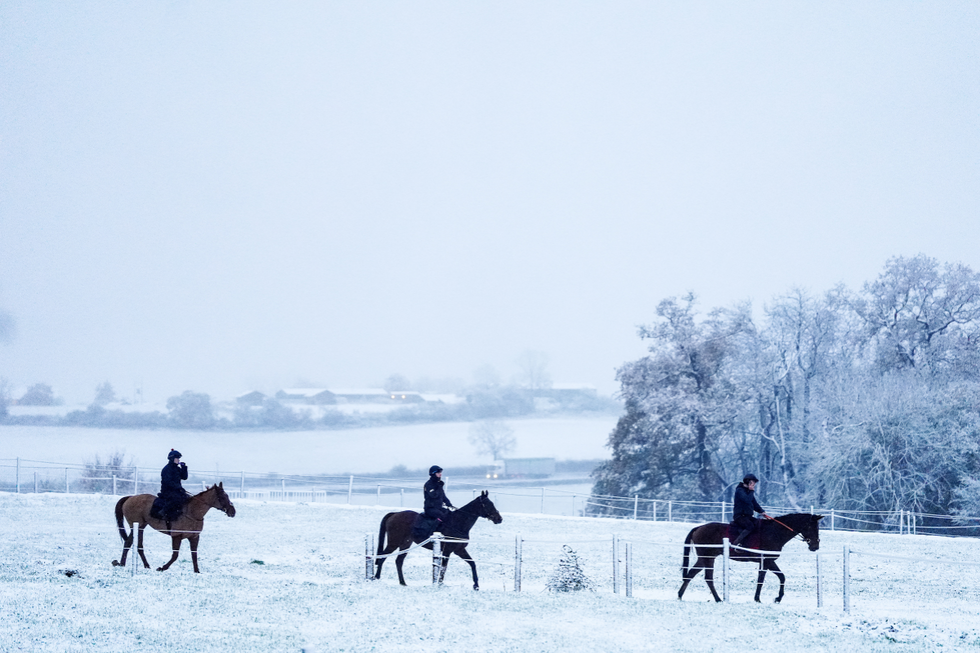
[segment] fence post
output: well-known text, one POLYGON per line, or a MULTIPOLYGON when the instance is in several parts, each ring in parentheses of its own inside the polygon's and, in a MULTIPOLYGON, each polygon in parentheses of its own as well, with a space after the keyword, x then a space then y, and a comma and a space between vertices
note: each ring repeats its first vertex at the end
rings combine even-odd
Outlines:
POLYGON ((65 489, 66 494, 69 493, 69 472, 68 468, 65 468, 65 483, 66 491, 65 489))
POLYGON ((514 583, 514 592, 521 592, 522 558, 522 539, 519 533, 517 534, 515 540, 515 560, 514 583))
POLYGON ((541 489, 541 498, 540 513, 542 514, 544 513, 545 497, 545 489, 543 486, 541 489))
POLYGON ((34 471, 33 475, 34 481, 34 494, 38 493, 38 472, 34 471))
POLYGON ((441 540, 442 535, 437 532, 432 535, 433 551, 433 561, 432 580, 433 584, 440 584, 440 575, 442 564, 441 540))
POLYGON ((400 507, 404 507, 404 488, 400 488, 400 507))
POLYGON ((112 474, 112 494, 114 497, 117 493, 117 479, 116 474, 112 474))
POLYGON ((352 491, 353 483, 353 475, 351 475, 349 479, 349 485, 347 499, 348 506, 351 502, 352 491))
POLYGON ((16 493, 20 494, 20 460, 17 456, 16 460, 15 483, 16 493))
POLYGON ((729 540, 726 536, 723 540, 722 580, 722 599, 725 603, 729 601, 729 571, 730 549, 730 544, 729 540))
POLYGON ((821 565, 820 563, 821 559, 820 552, 816 551, 816 585, 817 605, 818 609, 823 607, 822 581, 821 570, 821 565))
POLYGON ((721 520, 722 524, 727 522, 726 517, 726 503, 723 499, 723 501, 721 501, 721 520))
POLYGON ((377 494, 376 505, 381 505, 381 486, 379 483, 377 486, 377 494))
POLYGON ((134 496, 139 494, 138 489, 138 467, 134 465, 134 487, 133 492, 134 496))
POLYGON ((637 519, 638 509, 638 495, 634 495, 634 510, 633 519, 635 520, 637 519))
POLYGON ((374 548, 373 546, 372 535, 367 534, 365 537, 365 580, 372 580, 373 562, 372 554, 374 548))
POLYGON ((241 472, 240 489, 240 498, 244 499, 245 487, 245 472, 243 471, 241 472))
POLYGON ((831 508, 830 514, 831 512, 831 532, 835 531, 835 510, 831 508))
POLYGON ((625 574, 625 590, 627 598, 632 598, 633 594, 632 561, 632 543, 628 541, 625 544, 625 563, 626 567, 625 574))
POLYGON ((614 534, 612 538, 613 568, 613 590, 614 594, 619 594, 619 571, 618 540, 618 535, 614 534))
POLYGON ((850 614, 850 583, 849 560, 850 549, 846 544, 843 549, 843 609, 846 614, 850 614))
POLYGON ((139 524, 138 522, 134 522, 131 526, 131 532, 132 540, 130 549, 131 559, 131 576, 135 576, 138 571, 139 564, 138 549, 138 544, 137 544, 139 524))
POLYGON ((576 516, 576 496, 578 495, 573 494, 572 497, 572 507, 571 516, 576 516))
POLYGON ((286 495, 285 480, 283 477, 281 480, 282 501, 286 501, 286 495))
POLYGON ((668 522, 672 522, 672 500, 668 502, 668 522))

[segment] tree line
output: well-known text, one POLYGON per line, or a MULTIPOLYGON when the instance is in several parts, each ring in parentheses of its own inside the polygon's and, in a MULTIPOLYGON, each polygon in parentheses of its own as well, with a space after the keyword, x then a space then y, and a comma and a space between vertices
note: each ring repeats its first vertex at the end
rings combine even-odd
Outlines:
POLYGON ((638 330, 650 353, 619 368, 617 375, 626 409, 608 439, 613 457, 594 470, 594 494, 694 501, 730 501, 733 487, 748 471, 760 476, 760 501, 804 511, 810 505, 845 510, 890 511, 901 509, 937 514, 980 514, 978 441, 980 420, 980 276, 969 267, 922 256, 890 258, 879 276, 854 292, 841 285, 818 297, 797 288, 771 301, 757 318, 748 303, 699 314, 695 295, 666 298, 656 308, 657 321, 638 330))

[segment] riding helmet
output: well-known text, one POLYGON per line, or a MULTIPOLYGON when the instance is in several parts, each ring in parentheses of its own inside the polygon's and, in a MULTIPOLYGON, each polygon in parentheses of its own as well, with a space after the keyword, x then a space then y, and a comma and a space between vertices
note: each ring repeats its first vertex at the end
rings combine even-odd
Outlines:
POLYGON ((172 448, 167 457, 171 461, 178 458, 182 458, 182 454, 178 451, 172 448))
POLYGON ((759 480, 756 476, 750 473, 743 478, 743 483, 747 484, 750 482, 758 482, 759 480))
POLYGON ((437 465, 432 465, 434 466, 430 467, 429 472, 430 476, 443 471, 441 467, 437 465))

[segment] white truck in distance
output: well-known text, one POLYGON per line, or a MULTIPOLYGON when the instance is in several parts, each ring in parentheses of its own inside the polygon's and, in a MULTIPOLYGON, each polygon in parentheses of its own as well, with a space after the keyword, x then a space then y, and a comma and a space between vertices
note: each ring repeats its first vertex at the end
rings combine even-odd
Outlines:
POLYGON ((490 479, 505 478, 543 478, 555 474, 555 458, 509 458, 495 461, 488 471, 486 477, 490 479))

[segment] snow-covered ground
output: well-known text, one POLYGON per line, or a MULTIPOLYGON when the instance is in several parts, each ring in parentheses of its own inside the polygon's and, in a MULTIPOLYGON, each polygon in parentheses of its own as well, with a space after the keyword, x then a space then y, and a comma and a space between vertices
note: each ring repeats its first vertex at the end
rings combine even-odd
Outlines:
MULTIPOLYGON (((966 561, 976 559, 976 539, 822 532, 823 608, 816 607, 816 557, 801 542, 789 542, 779 563, 788 576, 786 599, 775 606, 776 580, 768 577, 761 605, 751 602, 756 567, 734 562, 730 604, 714 604, 700 576, 692 584, 683 602, 676 601, 683 538, 692 525, 511 514, 498 526, 481 519, 473 529, 470 548, 480 567, 481 592, 471 591, 468 566, 454 558, 443 587, 432 587, 428 552, 414 552, 406 561, 408 588, 398 587, 392 561, 387 562, 380 582, 364 582, 364 535, 375 535, 385 507, 246 501, 236 501, 237 517, 209 512, 200 546, 201 575, 193 574, 186 546, 177 564, 166 572, 112 568, 122 549, 113 518, 114 496, 0 493, 0 649, 7 651, 373 651, 787 651, 903 651, 976 650, 980 647, 978 568, 871 557, 869 553, 966 561), (543 587, 556 568, 563 543, 575 549, 598 588, 595 593, 551 594, 543 587), (612 534, 632 543, 634 598, 612 593, 612 534), (852 612, 843 614, 841 559, 845 544, 865 554, 852 554, 852 612), (515 537, 523 538, 523 592, 513 592, 515 537)), ((153 531, 146 539, 147 556, 154 568, 166 560, 169 539, 153 531)))
MULTIPOLYGON (((452 466, 475 466, 490 462, 486 456, 479 455, 468 439, 470 422, 453 422, 341 430, 285 431, 211 431, 123 429, 99 429, 75 427, 0 426, 3 449, 0 458, 16 458, 75 464, 117 451, 124 451, 128 460, 141 467, 162 467, 171 448, 179 449, 192 470, 270 472, 285 474, 334 474, 387 471, 398 465, 413 469, 426 469, 433 464, 442 465, 450 476, 452 466)), ((560 460, 604 459, 610 455, 605 443, 618 418, 614 414, 592 417, 523 419, 506 421, 514 430, 516 447, 509 455, 513 457, 554 457, 560 460)))

